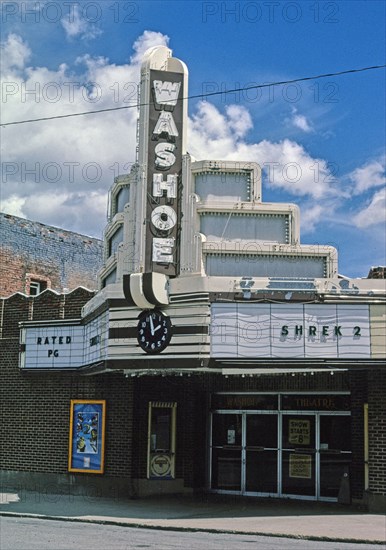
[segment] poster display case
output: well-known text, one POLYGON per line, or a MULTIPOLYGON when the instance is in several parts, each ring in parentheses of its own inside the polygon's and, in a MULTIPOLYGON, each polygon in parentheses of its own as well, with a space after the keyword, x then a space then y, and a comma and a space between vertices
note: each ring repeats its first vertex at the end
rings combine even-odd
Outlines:
POLYGON ((105 423, 105 412, 106 404, 104 400, 71 400, 70 415, 69 445, 68 466, 68 471, 73 472, 82 472, 102 474, 104 471, 105 423))

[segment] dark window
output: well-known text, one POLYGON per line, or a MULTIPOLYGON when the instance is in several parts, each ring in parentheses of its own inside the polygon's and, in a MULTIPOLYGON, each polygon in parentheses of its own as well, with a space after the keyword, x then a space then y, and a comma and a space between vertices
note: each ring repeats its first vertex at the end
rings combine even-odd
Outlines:
POLYGON ((30 288, 29 292, 30 296, 37 296, 47 288, 47 283, 44 281, 35 280, 31 279, 30 284, 30 288))

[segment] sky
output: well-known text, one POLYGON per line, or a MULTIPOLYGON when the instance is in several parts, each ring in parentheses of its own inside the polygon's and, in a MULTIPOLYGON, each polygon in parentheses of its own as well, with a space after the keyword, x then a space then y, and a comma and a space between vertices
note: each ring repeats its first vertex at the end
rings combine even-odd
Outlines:
MULTIPOLYGON (((129 172, 136 156, 137 87, 142 56, 150 46, 167 45, 189 68, 189 96, 218 92, 385 64, 385 2, 380 0, 320 1, 145 1, 12 1, 1 1, 1 123, 127 106, 124 110, 1 127, 1 211, 102 239, 107 222, 107 193, 117 175, 129 172)), ((263 167, 263 202, 293 202, 301 208, 301 244, 333 245, 339 252, 339 273, 352 277, 366 277, 371 266, 386 265, 385 92, 385 68, 374 70, 192 99, 189 103, 188 152, 196 159, 255 161, 263 167)))

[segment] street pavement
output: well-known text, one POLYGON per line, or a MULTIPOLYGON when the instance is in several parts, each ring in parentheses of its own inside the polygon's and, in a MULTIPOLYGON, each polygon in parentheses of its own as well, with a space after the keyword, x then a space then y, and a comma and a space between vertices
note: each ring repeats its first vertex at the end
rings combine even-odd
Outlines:
POLYGON ((19 490, 3 487, 0 496, 0 515, 45 518, 66 521, 77 521, 94 523, 184 531, 199 531, 291 537, 301 539, 359 543, 371 543, 386 548, 386 516, 381 514, 369 514, 355 506, 345 506, 334 503, 324 503, 308 501, 248 498, 226 495, 187 495, 150 497, 135 499, 94 497, 86 494, 82 495, 59 494, 19 490))

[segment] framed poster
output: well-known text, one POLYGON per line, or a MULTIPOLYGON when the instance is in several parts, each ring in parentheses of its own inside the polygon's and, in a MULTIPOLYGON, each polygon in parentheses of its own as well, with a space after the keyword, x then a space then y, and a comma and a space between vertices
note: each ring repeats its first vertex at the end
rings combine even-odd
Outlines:
POLYGON ((69 446, 69 452, 68 471, 73 472, 84 472, 100 474, 104 472, 105 419, 105 400, 71 400, 70 417, 69 446))

